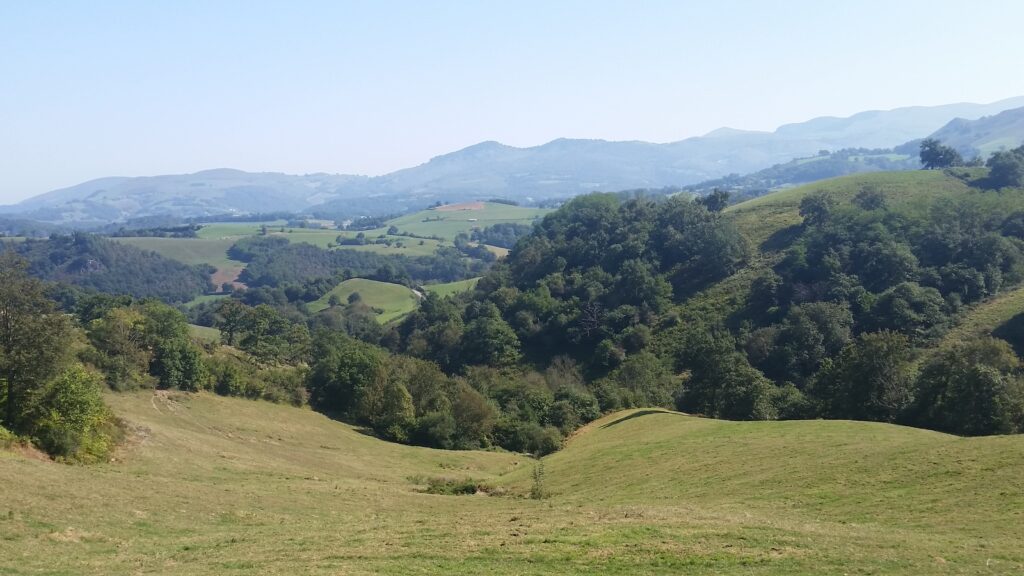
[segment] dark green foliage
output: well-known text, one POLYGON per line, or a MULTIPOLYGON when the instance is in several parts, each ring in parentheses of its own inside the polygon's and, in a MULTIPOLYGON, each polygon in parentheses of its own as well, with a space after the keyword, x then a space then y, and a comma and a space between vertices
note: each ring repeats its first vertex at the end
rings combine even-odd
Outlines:
POLYGON ((997 152, 987 161, 987 165, 990 169, 989 181, 992 187, 998 188, 1007 187, 1013 187, 1018 188, 1024 186, 1024 146, 1012 150, 997 152))
POLYGON ((819 192, 805 197, 801 200, 799 212, 806 225, 813 226, 819 226, 828 222, 832 212, 835 208, 835 202, 832 197, 824 193, 819 192))
POLYGON ((697 202, 705 207, 712 212, 720 212, 726 208, 729 204, 729 192, 715 187, 712 192, 698 199, 697 202))
POLYGON ((302 406, 306 401, 305 375, 302 369, 290 367, 282 367, 262 369, 240 358, 227 354, 215 354, 203 358, 204 371, 206 378, 203 388, 210 389, 220 395, 264 400, 296 406, 302 406))
POLYGON ((492 490, 488 485, 477 480, 469 479, 435 478, 427 478, 425 482, 427 486, 424 492, 430 494, 458 496, 459 495, 473 495, 479 492, 488 492, 492 490))
POLYGON ((827 417, 892 422, 900 420, 914 399, 915 387, 915 374, 912 362, 913 356, 910 341, 905 335, 894 332, 884 331, 863 334, 854 342, 848 345, 833 362, 829 362, 816 378, 813 388, 813 395, 820 404, 821 413, 827 417))
POLYGON ((327 250, 305 243, 289 243, 286 239, 272 236, 264 238, 249 238, 239 242, 232 250, 233 254, 249 263, 239 279, 252 287, 283 287, 287 285, 300 285, 313 280, 335 278, 339 271, 347 271, 348 277, 361 277, 388 282, 408 285, 414 282, 450 282, 480 275, 487 266, 483 261, 467 260, 458 249, 450 247, 440 247, 434 255, 414 257, 384 255, 352 250, 327 250))
POLYGON ((529 224, 505 223, 498 223, 472 232, 471 240, 484 244, 506 248, 512 248, 517 243, 519 239, 530 234, 534 227, 529 224))
POLYGON ((62 369, 68 361, 68 344, 72 337, 72 327, 67 317, 57 311, 55 304, 45 296, 43 283, 28 276, 26 262, 9 253, 2 253, 0 257, 0 389, 3 401, 3 410, 0 414, 0 424, 14 432, 23 432, 31 426, 33 405, 36 396, 62 369))
POLYGON ((447 370, 457 371, 461 366, 476 364, 507 366, 516 362, 520 350, 526 358, 568 354, 583 361, 596 373, 608 372, 630 355, 646 348, 659 315, 671 306, 673 295, 691 292, 734 272, 746 258, 746 244, 725 220, 702 205, 680 196, 656 202, 640 199, 623 201, 613 194, 593 194, 576 198, 538 224, 532 234, 520 240, 506 261, 500 262, 478 283, 473 302, 442 302, 430 296, 401 324, 397 349, 438 363, 447 370))
POLYGON ((163 339, 156 345, 150 365, 150 373, 158 379, 158 387, 165 389, 171 388, 186 391, 197 391, 201 386, 205 376, 199 350, 192 342, 184 338, 163 339))
POLYGON ((160 255, 93 235, 76 233, 70 236, 54 236, 46 240, 32 240, 15 245, 16 252, 30 262, 30 271, 33 275, 47 280, 65 282, 96 291, 117 295, 126 294, 138 298, 157 298, 169 302, 185 302, 213 289, 209 276, 212 270, 207 267, 191 267, 160 255))
POLYGON ((667 407, 672 404, 674 395, 679 388, 679 384, 660 360, 649 352, 642 352, 638 354, 629 356, 603 380, 595 384, 601 407, 607 410, 637 407, 658 406, 667 407))
POLYGON ((989 337, 962 343, 940 353, 922 368, 912 420, 917 425, 966 436, 1017 433, 1024 431, 1024 387, 1018 374, 1019 361, 1006 342, 989 337))
POLYGON ((114 417, 103 401, 101 393, 102 378, 97 374, 91 373, 80 366, 75 366, 63 372, 46 386, 35 401, 31 434, 38 445, 51 455, 86 463, 105 460, 113 448, 117 432, 114 417))
POLYGON ((69 351, 76 338, 69 317, 58 312, 54 302, 46 298, 44 284, 26 274, 27 263, 7 253, 0 255, 0 389, 3 402, 0 414, 0 426, 13 432, 31 436, 38 445, 52 455, 74 461, 89 462, 105 459, 114 444, 116 432, 114 419, 102 400, 99 387, 100 377, 77 365, 70 365, 69 351))
POLYGON ((963 159, 960 154, 956 149, 941 144, 941 142, 933 138, 927 138, 920 143, 920 159, 923 166, 927 169, 941 169, 963 165, 963 159))
POLYGON ((313 338, 313 361, 307 382, 311 406, 326 413, 341 416, 355 416, 355 410, 364 390, 387 380, 387 370, 383 353, 375 348, 338 333, 321 331, 313 338))

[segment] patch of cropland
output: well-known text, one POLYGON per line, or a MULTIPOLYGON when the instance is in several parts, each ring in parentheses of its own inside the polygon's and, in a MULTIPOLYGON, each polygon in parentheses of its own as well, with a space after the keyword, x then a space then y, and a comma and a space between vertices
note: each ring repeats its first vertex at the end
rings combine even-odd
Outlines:
POLYGON ((383 442, 310 411, 267 403, 170 392, 107 395, 108 400, 131 434, 113 463, 71 467, 0 451, 0 482, 21 489, 0 491, 4 530, 0 545, 0 572, 20 573, 307 574, 513 573, 522 574, 814 574, 849 571, 892 574, 1017 573, 1023 566, 1021 437, 967 439, 883 424, 840 422, 733 423, 647 410, 614 413, 580 431, 561 452, 539 461, 511 453, 431 450, 383 442), (426 493, 441 483, 478 485, 477 496, 451 496, 426 493))

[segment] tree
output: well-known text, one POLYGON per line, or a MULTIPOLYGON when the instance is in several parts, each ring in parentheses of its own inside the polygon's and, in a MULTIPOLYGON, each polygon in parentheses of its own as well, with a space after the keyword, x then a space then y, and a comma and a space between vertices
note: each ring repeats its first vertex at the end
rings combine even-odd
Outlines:
POLYGON ((1024 186, 1024 146, 1014 150, 997 152, 987 161, 987 165, 990 169, 989 179, 994 187, 1019 187, 1024 186))
POLYGON ((893 422, 898 420, 913 401, 915 389, 915 377, 912 365, 912 350, 907 337, 895 332, 883 331, 874 333, 862 334, 857 340, 846 347, 835 361, 828 364, 817 376, 812 389, 813 394, 822 404, 822 411, 829 417, 893 422))
POLYGON ((864 210, 870 211, 875 210, 886 209, 887 201, 884 193, 874 185, 864 185, 858 192, 853 201, 855 205, 864 210))
POLYGON ((111 309, 102 316, 88 323, 87 335, 97 354, 95 360, 90 360, 106 374, 108 385, 115 390, 123 390, 131 388, 139 384, 149 369, 150 350, 146 348, 145 317, 136 306, 126 306, 111 309))
POLYGON ((720 212, 725 209, 728 205, 730 195, 728 191, 715 188, 712 192, 703 197, 699 198, 697 202, 706 207, 711 212, 720 212))
POLYGON ((188 339, 179 337, 160 341, 155 348, 153 358, 150 365, 150 373, 159 379, 159 387, 165 389, 172 388, 187 391, 197 391, 204 379, 205 373, 200 352, 188 339))
POLYGON ((253 309, 234 298, 227 298, 220 303, 216 311, 216 324, 225 338, 225 343, 229 346, 234 346, 236 337, 244 328, 248 317, 253 309))
POLYGON ((342 334, 334 332, 319 331, 313 339, 313 363, 306 383, 310 394, 310 404, 316 409, 335 415, 355 415, 355 408, 364 388, 378 386, 389 377, 383 355, 378 348, 362 343, 342 334))
POLYGON ((828 221, 835 207, 835 201, 830 194, 820 192, 805 196, 801 201, 799 207, 799 213, 803 217, 805 225, 815 226, 823 224, 828 221))
POLYGON ((948 146, 942 145, 939 140, 932 138, 927 138, 920 143, 920 160, 926 169, 940 169, 963 165, 963 160, 959 152, 948 146))
POLYGON ((918 425, 965 436, 1018 433, 1024 430, 1024 387, 1017 373, 1020 364, 1009 345, 1004 341, 992 338, 981 338, 958 344, 942 352, 925 365, 919 379, 914 421, 918 425))
POLYGON ((36 404, 32 434, 38 444, 50 454, 83 462, 94 462, 105 459, 113 445, 114 416, 103 401, 101 391, 101 380, 98 375, 87 371, 79 364, 64 371, 43 389, 36 404))
POLYGON ((55 304, 45 296, 43 283, 27 275, 27 263, 10 252, 4 252, 0 257, 0 388, 3 392, 4 407, 1 424, 13 431, 25 431, 33 397, 51 379, 61 371, 67 359, 72 328, 67 317, 56 310, 55 304))
POLYGON ((520 342, 515 332, 508 323, 498 317, 484 316, 474 320, 468 324, 462 339, 462 351, 465 364, 480 364, 498 367, 509 366, 517 362, 520 356, 520 342))

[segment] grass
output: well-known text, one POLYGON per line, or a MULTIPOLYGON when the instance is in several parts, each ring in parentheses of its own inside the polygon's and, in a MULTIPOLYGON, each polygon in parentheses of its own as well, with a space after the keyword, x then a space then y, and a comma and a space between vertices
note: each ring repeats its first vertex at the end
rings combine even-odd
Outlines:
POLYGON ((1019 574, 1024 567, 1024 466, 1022 437, 961 438, 881 424, 842 422, 725 422, 645 410, 614 414, 580 431, 561 452, 545 458, 544 499, 529 499, 535 462, 523 456, 493 452, 448 452, 386 443, 307 410, 203 394, 185 395, 148 392, 108 396, 108 401, 129 426, 131 439, 113 463, 85 467, 62 465, 0 452, 0 553, 0 573, 9 574, 457 574, 1019 574), (451 496, 426 493, 445 487, 488 486, 507 496, 451 496))
POLYGON ((396 226, 400 231, 425 236, 436 236, 452 242, 459 233, 469 233, 476 228, 482 228, 499 223, 518 223, 529 224, 551 211, 547 209, 519 207, 497 203, 483 203, 483 209, 477 210, 453 211, 427 210, 399 217, 388 222, 389 226, 396 226))
POLYGON ((277 221, 255 222, 224 222, 204 224, 197 233, 198 237, 204 239, 238 239, 242 237, 256 235, 260 233, 261 229, 265 224, 271 232, 279 229, 288 223, 284 220, 275 220, 277 221))
POLYGON ((982 191, 972 188, 968 184, 941 171, 884 172, 850 175, 776 192, 730 206, 725 213, 748 237, 755 246, 760 246, 779 231, 802 222, 799 212, 800 201, 807 195, 818 192, 828 193, 841 204, 850 203, 859 191, 867 186, 874 186, 884 191, 889 207, 894 210, 912 214, 927 211, 935 201, 943 199, 968 198, 988 208, 1005 203, 1022 205, 1021 200, 998 193, 982 191))
POLYGON ((189 332, 192 337, 204 342, 219 342, 221 335, 220 330, 216 328, 189 324, 189 332))
POLYGON ((955 327, 945 334, 939 346, 940 348, 956 342, 965 341, 973 337, 990 335, 1000 326, 1024 311, 1024 287, 1019 287, 972 306, 963 313, 955 327))
POLYGON ((171 238, 149 237, 116 237, 111 239, 141 249, 153 251, 165 257, 190 265, 212 265, 217 271, 211 276, 215 286, 219 289, 223 282, 234 282, 246 265, 242 262, 230 259, 227 254, 228 250, 239 238, 171 238))
POLYGON ((198 305, 221 300, 230 296, 227 294, 203 294, 184 304, 185 308, 191 308, 198 305))
POLYGON ((412 290, 405 286, 359 278, 354 278, 342 282, 332 290, 316 301, 307 305, 311 311, 316 312, 328 308, 331 295, 337 295, 342 303, 346 303, 351 294, 358 292, 364 303, 373 308, 378 308, 384 311, 377 316, 378 321, 385 323, 400 317, 414 310, 418 303, 418 298, 412 290))
POLYGON ((441 297, 445 297, 467 291, 472 290, 476 285, 480 278, 473 278, 464 280, 447 283, 426 285, 422 288, 428 292, 436 294, 441 297))

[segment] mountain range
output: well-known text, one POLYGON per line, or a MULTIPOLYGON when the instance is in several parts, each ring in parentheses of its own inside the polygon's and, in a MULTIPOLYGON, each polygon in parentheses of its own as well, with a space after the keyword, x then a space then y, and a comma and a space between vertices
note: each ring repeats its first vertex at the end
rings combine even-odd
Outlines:
POLYGON ((374 215, 420 208, 438 201, 454 202, 498 197, 527 202, 563 198, 591 191, 684 186, 733 174, 745 174, 826 150, 857 148, 889 148, 933 134, 962 149, 986 153, 1024 140, 1024 95, 988 104, 962 103, 928 107, 921 106, 862 112, 846 118, 822 117, 764 132, 721 128, 702 136, 664 144, 635 141, 559 139, 536 147, 519 148, 488 141, 431 159, 424 164, 376 177, 327 174, 294 175, 219 169, 183 175, 102 178, 33 197, 16 205, 0 207, 0 215, 12 215, 37 221, 78 226, 104 224, 142 217, 164 215, 187 217, 279 211, 300 211, 347 216, 374 215))

